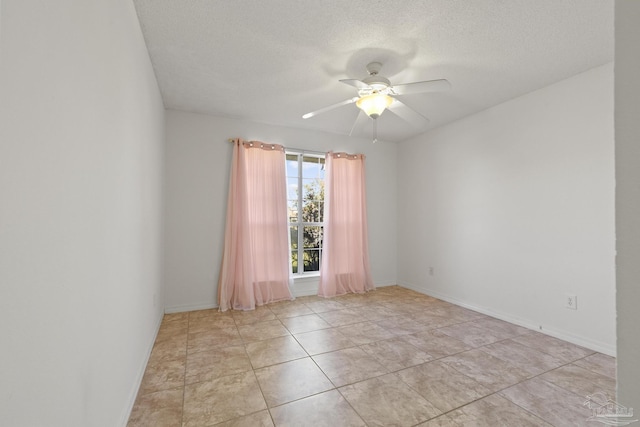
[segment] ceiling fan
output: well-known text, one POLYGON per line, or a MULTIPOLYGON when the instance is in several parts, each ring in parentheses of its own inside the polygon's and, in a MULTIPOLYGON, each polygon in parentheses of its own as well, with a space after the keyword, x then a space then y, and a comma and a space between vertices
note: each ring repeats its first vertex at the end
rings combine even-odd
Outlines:
POLYGON ((374 144, 377 140, 376 119, 386 110, 390 111, 411 124, 420 128, 429 120, 393 96, 430 92, 439 92, 448 90, 452 85, 445 79, 432 80, 393 85, 392 86, 390 80, 378 74, 383 65, 378 62, 371 62, 365 67, 370 75, 362 80, 352 79, 343 79, 338 81, 354 87, 358 90, 358 96, 343 101, 303 115, 302 118, 307 119, 342 106, 354 103, 361 111, 353 125, 349 135, 351 135, 365 124, 368 118, 373 119, 374 133, 374 144))

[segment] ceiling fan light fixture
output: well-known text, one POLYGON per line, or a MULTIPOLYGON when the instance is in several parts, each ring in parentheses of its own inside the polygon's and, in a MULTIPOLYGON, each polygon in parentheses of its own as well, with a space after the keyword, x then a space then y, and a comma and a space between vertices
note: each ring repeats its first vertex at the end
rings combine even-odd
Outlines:
POLYGON ((373 119, 377 119, 381 115, 384 110, 390 106, 393 101, 393 98, 387 95, 377 93, 362 97, 356 101, 356 105, 370 117, 373 119))

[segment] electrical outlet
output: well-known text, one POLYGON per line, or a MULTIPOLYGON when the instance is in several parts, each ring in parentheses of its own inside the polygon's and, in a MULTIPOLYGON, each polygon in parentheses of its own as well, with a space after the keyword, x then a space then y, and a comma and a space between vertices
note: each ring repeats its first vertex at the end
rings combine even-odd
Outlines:
POLYGON ((577 296, 573 294, 566 294, 565 297, 565 307, 568 309, 577 310, 577 296))

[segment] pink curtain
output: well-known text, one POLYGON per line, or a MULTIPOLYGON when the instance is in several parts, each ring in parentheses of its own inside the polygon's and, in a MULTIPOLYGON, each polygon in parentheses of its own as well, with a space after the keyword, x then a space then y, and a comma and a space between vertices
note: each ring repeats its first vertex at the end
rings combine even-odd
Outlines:
POLYGON ((283 146, 252 141, 248 142, 236 139, 234 143, 227 211, 224 251, 218 286, 219 309, 253 310, 255 306, 277 301, 293 299, 290 289, 289 236, 287 217, 285 155, 283 146))
POLYGON ((325 189, 325 214, 324 218, 323 259, 320 269, 320 281, 318 295, 325 297, 331 297, 348 293, 362 293, 374 289, 369 262, 366 207, 364 155, 328 152, 326 156, 325 189))

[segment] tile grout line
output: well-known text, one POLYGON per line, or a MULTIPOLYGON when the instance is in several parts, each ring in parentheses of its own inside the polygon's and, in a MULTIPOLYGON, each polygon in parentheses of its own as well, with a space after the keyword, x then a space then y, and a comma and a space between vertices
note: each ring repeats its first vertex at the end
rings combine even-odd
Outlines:
MULTIPOLYGON (((596 352, 591 354, 563 364, 554 368, 545 371, 504 387, 493 392, 488 395, 479 398, 446 412, 446 413, 440 415, 445 415, 456 410, 460 409, 473 403, 481 400, 489 396, 496 395, 506 400, 522 409, 532 415, 548 424, 555 425, 524 407, 499 393, 507 389, 539 377, 547 373, 568 365, 572 364, 577 360, 581 360, 596 353, 596 352)), ((554 386, 556 386, 574 395, 579 398, 582 398, 575 393, 559 385, 550 382, 542 378, 539 379, 554 386)), ((479 351, 483 347, 511 339, 512 338, 505 338, 505 339, 473 348, 472 350, 479 349, 479 351)), ((474 379, 468 376, 451 365, 450 367, 462 375, 474 381, 474 379)), ((549 353, 543 352, 545 354, 550 355, 549 353)), ((506 363, 510 363, 502 359, 506 363)), ((517 368, 517 366, 512 365, 513 366, 517 368)))

